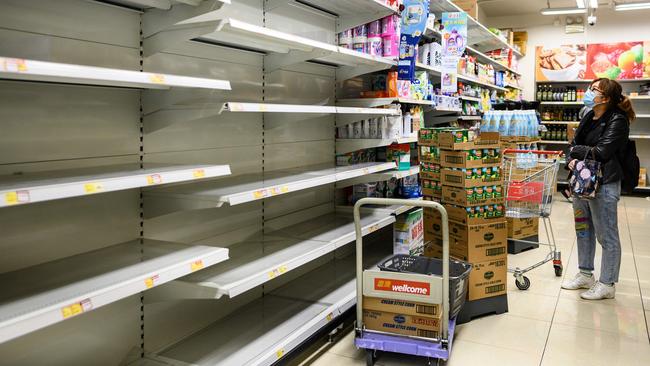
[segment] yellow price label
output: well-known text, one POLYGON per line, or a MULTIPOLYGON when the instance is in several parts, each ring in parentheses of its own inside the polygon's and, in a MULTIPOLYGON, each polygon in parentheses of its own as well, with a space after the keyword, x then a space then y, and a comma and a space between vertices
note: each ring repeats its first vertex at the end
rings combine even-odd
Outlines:
POLYGON ((28 68, 25 60, 23 59, 7 58, 4 62, 3 69, 6 71, 20 72, 24 72, 28 71, 28 68))
POLYGON ((147 176, 147 183, 148 185, 161 184, 163 183, 162 177, 158 174, 155 174, 147 176))
POLYGON ((19 203, 18 202, 18 196, 17 192, 9 192, 5 193, 5 200, 6 204, 10 205, 19 203))
POLYGON ((274 279, 274 278, 283 274, 287 272, 288 271, 288 267, 285 265, 283 265, 279 267, 272 270, 268 272, 268 275, 269 279, 274 279))
POLYGON ((191 263, 191 271, 193 272, 202 269, 204 266, 204 264, 202 260, 198 260, 191 263))
POLYGON ((375 224, 375 225, 370 226, 368 230, 368 233, 372 233, 378 230, 379 228, 379 226, 375 224))
POLYGON ((205 173, 204 169, 198 169, 193 171, 193 177, 196 178, 201 178, 205 177, 205 173))
POLYGON ((256 199, 260 199, 266 197, 266 196, 268 193, 266 189, 262 189, 264 190, 258 190, 253 192, 253 197, 256 199))
POLYGON ((364 168, 363 170, 363 174, 369 174, 370 172, 370 170, 368 168, 364 168))
POLYGON ((80 302, 72 304, 62 308, 61 311, 63 318, 66 319, 70 317, 78 315, 86 311, 92 310, 92 303, 90 299, 86 299, 80 302))
POLYGON ((280 189, 282 193, 286 193, 289 192, 289 187, 287 186, 282 186, 281 189, 280 189))
POLYGON ((160 84, 164 84, 165 82, 165 76, 161 74, 151 74, 149 77, 150 81, 153 83, 160 84))
POLYGON ((279 359, 283 357, 285 353, 284 349, 279 349, 276 351, 276 355, 277 359, 279 359))
POLYGON ((104 190, 103 185, 99 182, 94 182, 90 183, 86 183, 84 186, 84 189, 87 194, 90 194, 100 192, 104 190))
POLYGON ((266 112, 267 110, 267 109, 266 105, 262 104, 259 107, 259 111, 262 112, 266 112))
POLYGON ((333 314, 331 313, 329 313, 326 318, 328 322, 332 320, 333 318, 333 314))

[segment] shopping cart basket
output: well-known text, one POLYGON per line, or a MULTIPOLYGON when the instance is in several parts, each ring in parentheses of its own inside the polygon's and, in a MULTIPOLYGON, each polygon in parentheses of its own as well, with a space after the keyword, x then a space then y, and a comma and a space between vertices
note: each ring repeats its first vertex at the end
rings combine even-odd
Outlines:
MULTIPOLYGON (((399 199, 364 198, 356 203, 353 210, 355 224, 356 240, 356 271, 357 299, 355 336, 355 346, 366 349, 366 361, 368 366, 373 366, 378 350, 427 357, 429 365, 448 359, 451 351, 455 325, 455 316, 464 301, 468 284, 467 279, 472 265, 458 261, 449 261, 449 238, 447 213, 443 206, 433 201, 419 201, 399 199), (377 269, 363 270, 363 239, 360 223, 360 206, 371 204, 382 205, 399 205, 423 207, 438 210, 442 216, 443 248, 442 260, 401 255, 392 256, 383 261, 377 269), (430 337, 399 334, 367 329, 363 321, 363 306, 364 296, 410 301, 431 304, 441 304, 440 331, 430 337)), ((395 318, 403 318, 398 313, 395 318)))
POLYGON ((518 150, 514 149, 506 149, 503 153, 503 169, 506 203, 505 202, 506 217, 513 218, 541 218, 549 243, 536 242, 519 239, 515 239, 520 242, 530 243, 549 247, 549 252, 543 260, 523 269, 518 267, 507 271, 514 274, 516 286, 521 290, 527 290, 530 286, 530 280, 524 274, 552 260, 556 277, 561 276, 563 269, 561 258, 561 253, 557 249, 552 224, 550 218, 553 195, 556 189, 559 161, 563 151, 518 150))

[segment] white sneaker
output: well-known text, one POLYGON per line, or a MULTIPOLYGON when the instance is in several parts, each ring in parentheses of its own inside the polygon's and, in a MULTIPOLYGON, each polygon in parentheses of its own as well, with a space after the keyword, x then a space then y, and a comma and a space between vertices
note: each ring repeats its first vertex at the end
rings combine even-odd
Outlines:
POLYGON ((587 291, 580 294, 580 298, 587 300, 613 299, 615 296, 615 285, 609 286, 604 284, 598 281, 587 291))
POLYGON ((569 290, 586 289, 590 289, 594 285, 595 281, 593 275, 589 276, 579 271, 572 280, 568 280, 564 281, 561 287, 564 289, 569 290))

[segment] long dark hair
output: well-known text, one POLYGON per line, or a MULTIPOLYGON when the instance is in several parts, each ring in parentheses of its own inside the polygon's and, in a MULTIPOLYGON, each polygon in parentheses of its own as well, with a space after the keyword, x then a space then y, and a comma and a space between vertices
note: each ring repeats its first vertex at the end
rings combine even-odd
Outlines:
POLYGON ((623 111, 627 116, 630 123, 637 117, 629 98, 622 93, 622 85, 616 81, 606 78, 599 78, 592 81, 592 87, 595 83, 599 83, 599 88, 604 97, 609 98, 608 109, 612 109, 617 108, 623 111))

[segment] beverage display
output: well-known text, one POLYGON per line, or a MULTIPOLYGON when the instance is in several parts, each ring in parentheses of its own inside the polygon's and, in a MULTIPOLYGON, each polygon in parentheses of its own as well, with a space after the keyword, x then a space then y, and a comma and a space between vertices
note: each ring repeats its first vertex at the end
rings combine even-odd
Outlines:
POLYGON ((579 116, 580 108, 572 107, 573 108, 553 107, 551 108, 543 108, 541 111, 541 117, 542 121, 556 121, 579 122, 579 116))
POLYGON ((537 116, 535 110, 517 110, 507 111, 491 110, 484 113, 481 123, 480 132, 498 132, 503 136, 520 136, 534 138, 539 138, 539 133, 537 116))
POLYGON ((536 98, 538 101, 555 102, 578 102, 583 100, 584 95, 585 91, 584 89, 571 86, 561 87, 555 87, 551 85, 538 85, 536 94, 536 98))
POLYGON ((542 140, 551 141, 567 141, 567 125, 563 125, 546 124, 546 131, 541 131, 540 136, 542 140))

